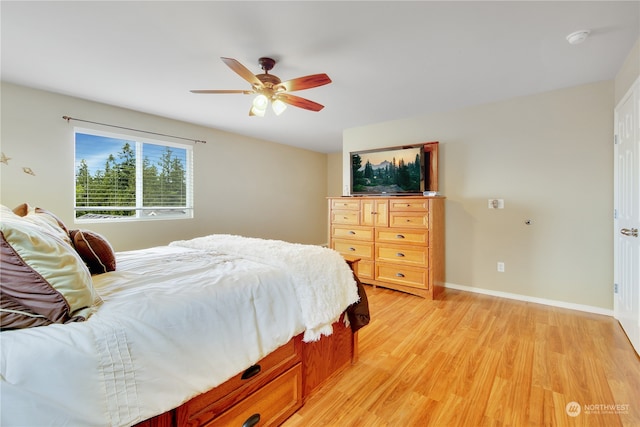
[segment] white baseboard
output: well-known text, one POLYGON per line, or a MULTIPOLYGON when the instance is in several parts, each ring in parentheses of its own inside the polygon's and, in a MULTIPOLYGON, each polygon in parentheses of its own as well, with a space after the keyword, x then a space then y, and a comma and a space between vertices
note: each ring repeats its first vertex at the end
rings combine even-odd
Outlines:
POLYGON ((604 309, 604 308, 566 302, 562 301, 552 300, 505 292, 491 290, 450 283, 445 283, 445 288, 449 288, 469 292, 522 301, 569 309, 603 315, 613 317, 613 309, 604 309))

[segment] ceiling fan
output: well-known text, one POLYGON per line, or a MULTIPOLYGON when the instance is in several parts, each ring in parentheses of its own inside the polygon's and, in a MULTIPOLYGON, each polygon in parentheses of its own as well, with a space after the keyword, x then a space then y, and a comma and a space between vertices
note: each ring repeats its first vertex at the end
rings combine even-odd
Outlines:
POLYGON ((256 94, 249 113, 250 116, 263 116, 270 102, 274 111, 278 116, 285 110, 288 104, 300 108, 312 111, 319 111, 325 107, 316 102, 288 93, 290 92, 302 90, 320 86, 331 83, 331 79, 325 74, 314 74, 289 80, 282 82, 277 76, 268 73, 276 63, 274 59, 266 57, 259 58, 259 63, 264 73, 255 75, 238 61, 232 58, 221 57, 222 61, 235 72, 252 85, 251 90, 191 90, 192 93, 205 94, 230 94, 234 93, 247 94, 256 94))

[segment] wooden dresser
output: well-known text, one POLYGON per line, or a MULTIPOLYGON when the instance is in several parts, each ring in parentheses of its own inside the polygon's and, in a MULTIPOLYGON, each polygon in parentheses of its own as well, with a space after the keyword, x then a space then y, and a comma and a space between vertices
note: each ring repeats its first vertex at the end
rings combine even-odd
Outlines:
POLYGON ((329 198, 330 226, 330 247, 344 255, 360 258, 358 269, 358 277, 362 282, 402 291, 427 298, 434 299, 443 288, 445 280, 444 197, 400 196, 398 197, 347 197, 329 198))

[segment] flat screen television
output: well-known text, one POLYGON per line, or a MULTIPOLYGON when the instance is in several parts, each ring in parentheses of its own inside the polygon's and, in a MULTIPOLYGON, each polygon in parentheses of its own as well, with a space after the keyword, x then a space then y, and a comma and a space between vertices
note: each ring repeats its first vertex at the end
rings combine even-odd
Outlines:
POLYGON ((418 145, 391 147, 354 152, 350 152, 351 164, 351 172, 350 195, 354 196, 377 195, 422 195, 425 191, 437 192, 437 142, 418 145))

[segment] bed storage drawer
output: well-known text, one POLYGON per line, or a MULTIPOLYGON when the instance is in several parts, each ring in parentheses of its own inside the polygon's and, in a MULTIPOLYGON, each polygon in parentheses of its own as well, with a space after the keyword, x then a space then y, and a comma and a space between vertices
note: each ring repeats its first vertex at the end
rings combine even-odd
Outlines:
POLYGON ((300 363, 295 366, 275 379, 259 390, 225 412, 204 426, 209 427, 221 427, 234 426, 241 427, 258 425, 262 426, 279 425, 302 406, 302 369, 300 363))
POLYGON ((262 387, 287 370, 301 361, 301 336, 297 336, 286 344, 280 347, 251 367, 208 392, 199 395, 177 408, 176 418, 178 426, 200 426, 205 424, 262 387))

